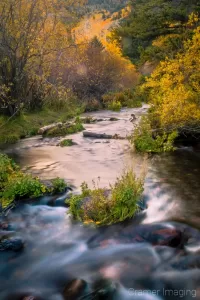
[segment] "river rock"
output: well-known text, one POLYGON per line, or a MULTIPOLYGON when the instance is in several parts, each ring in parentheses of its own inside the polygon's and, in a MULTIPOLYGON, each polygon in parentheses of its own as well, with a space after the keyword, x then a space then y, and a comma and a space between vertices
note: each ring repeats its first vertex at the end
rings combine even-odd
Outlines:
POLYGON ((68 283, 64 289, 63 293, 64 299, 69 300, 75 300, 82 296, 83 296, 85 289, 86 291, 87 285, 86 281, 85 281, 81 279, 75 279, 68 283))
POLYGON ((100 139, 125 139, 125 137, 122 137, 117 134, 111 135, 103 133, 98 133, 87 131, 83 131, 83 137, 93 138, 100 139))
POLYGON ((116 225, 104 232, 104 236, 98 236, 89 242, 91 247, 97 247, 106 244, 110 239, 111 234, 112 236, 112 243, 148 243, 154 246, 167 246, 169 247, 183 249, 188 240, 188 235, 184 231, 169 224, 161 223, 155 224, 145 224, 134 226, 131 224, 122 228, 120 226, 116 225), (112 234, 110 231, 113 231, 113 236, 112 234))
POLYGON ((7 238, 0 241, 0 251, 8 251, 8 250, 17 252, 22 250, 24 247, 24 243, 21 238, 7 238))

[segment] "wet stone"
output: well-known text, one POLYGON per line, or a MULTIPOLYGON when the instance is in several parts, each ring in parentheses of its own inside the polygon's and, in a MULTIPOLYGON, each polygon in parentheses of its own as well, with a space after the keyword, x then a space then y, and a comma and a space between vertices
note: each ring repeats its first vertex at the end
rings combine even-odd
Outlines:
POLYGON ((22 239, 18 238, 10 238, 8 239, 4 239, 0 241, 0 251, 13 251, 17 252, 22 250, 24 247, 24 241, 23 243, 22 239))
POLYGON ((66 286, 63 292, 64 299, 69 300, 75 300, 82 296, 83 296, 86 291, 87 287, 87 282, 81 279, 75 279, 66 285, 66 286))

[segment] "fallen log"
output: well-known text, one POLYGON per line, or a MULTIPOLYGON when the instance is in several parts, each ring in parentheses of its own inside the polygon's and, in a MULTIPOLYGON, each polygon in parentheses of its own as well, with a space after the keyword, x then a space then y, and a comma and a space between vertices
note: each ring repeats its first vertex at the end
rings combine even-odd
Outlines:
POLYGON ((103 133, 104 134, 100 133, 96 133, 88 131, 83 131, 83 137, 86 137, 100 139, 125 139, 125 137, 122 137, 117 134, 113 135, 110 135, 103 133))
POLYGON ((56 127, 62 126, 62 122, 58 122, 60 123, 54 123, 43 127, 38 130, 38 134, 43 134, 47 132, 49 130, 56 127))

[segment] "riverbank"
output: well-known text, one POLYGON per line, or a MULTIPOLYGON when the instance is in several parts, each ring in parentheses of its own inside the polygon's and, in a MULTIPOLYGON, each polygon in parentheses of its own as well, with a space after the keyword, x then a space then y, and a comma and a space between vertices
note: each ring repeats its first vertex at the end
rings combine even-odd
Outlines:
POLYGON ((65 122, 77 115, 83 112, 82 108, 75 105, 73 105, 68 108, 58 110, 48 109, 47 108, 39 111, 36 111, 32 113, 28 113, 24 112, 19 116, 9 119, 10 117, 0 116, 0 145, 11 144, 15 143, 21 139, 37 135, 39 128, 46 125, 57 122, 65 122))

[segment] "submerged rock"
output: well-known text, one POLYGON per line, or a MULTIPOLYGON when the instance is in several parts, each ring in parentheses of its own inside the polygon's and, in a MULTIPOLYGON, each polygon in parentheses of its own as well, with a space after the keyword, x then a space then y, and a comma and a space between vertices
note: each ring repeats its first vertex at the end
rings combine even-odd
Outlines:
POLYGON ((81 296, 83 296, 85 289, 86 291, 87 285, 86 281, 85 281, 81 279, 75 279, 68 283, 64 289, 63 293, 64 299, 69 300, 75 300, 79 298, 81 296))
POLYGON ((20 238, 6 238, 8 239, 4 239, 0 241, 0 251, 13 251, 17 252, 22 250, 24 247, 24 243, 22 239, 20 238))

